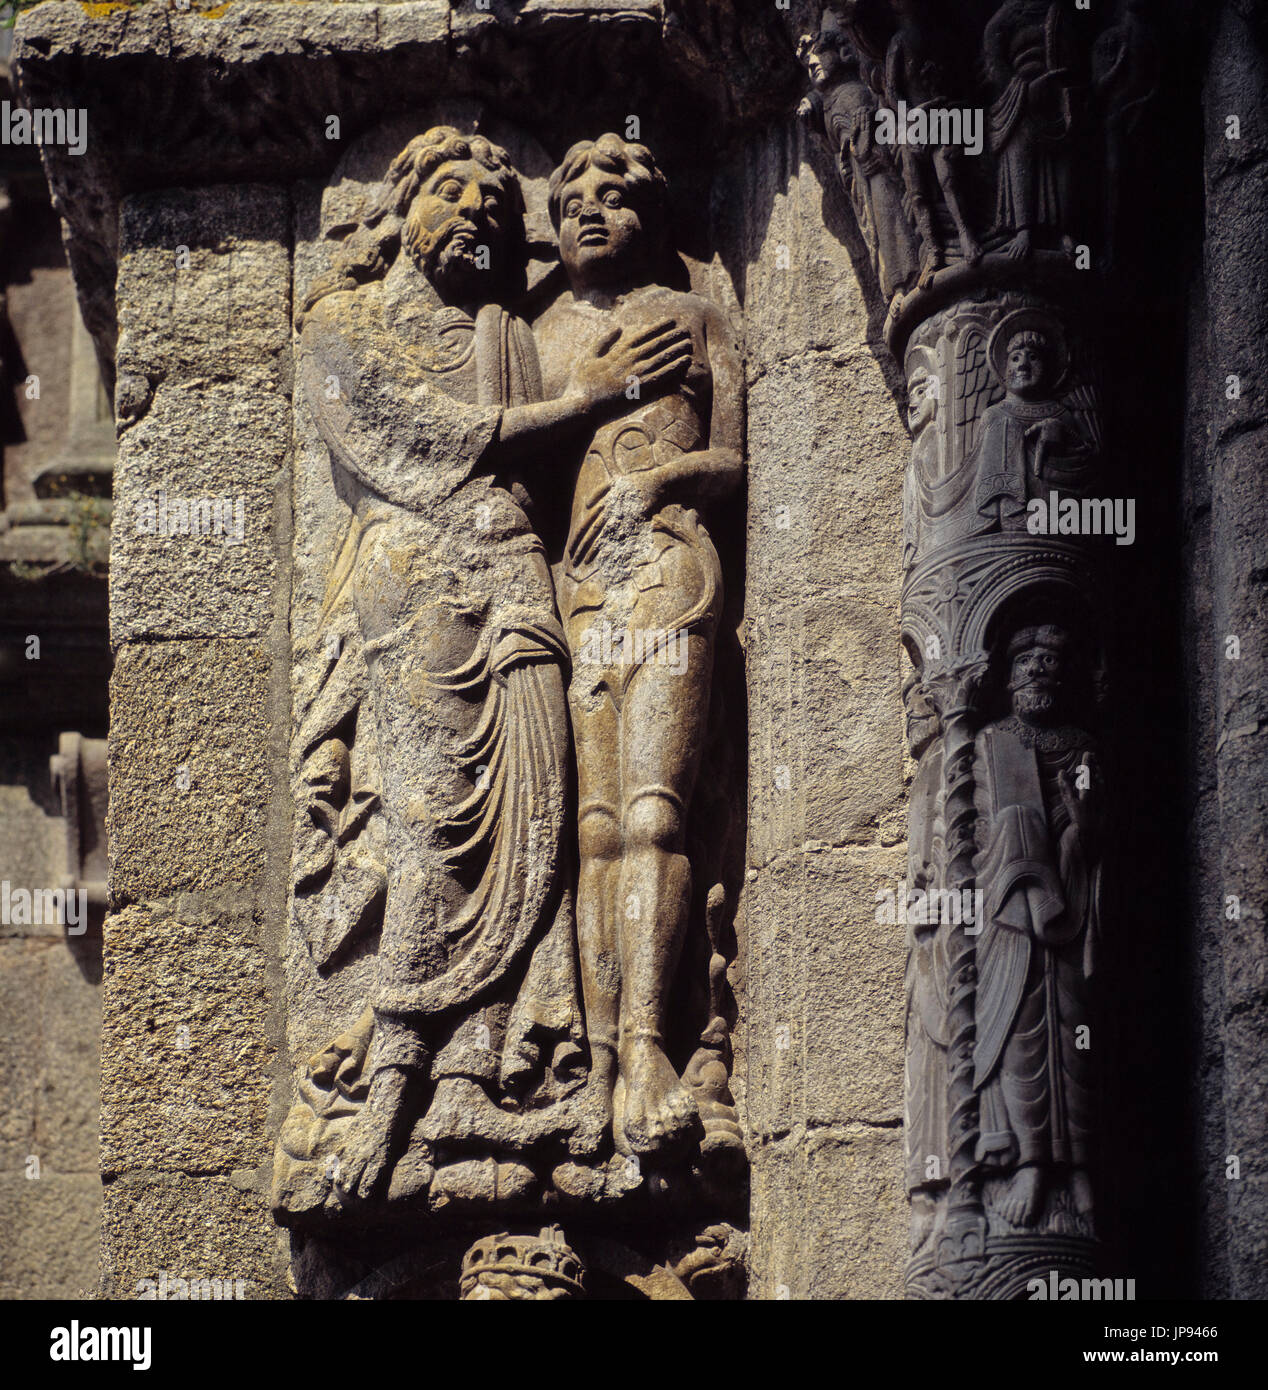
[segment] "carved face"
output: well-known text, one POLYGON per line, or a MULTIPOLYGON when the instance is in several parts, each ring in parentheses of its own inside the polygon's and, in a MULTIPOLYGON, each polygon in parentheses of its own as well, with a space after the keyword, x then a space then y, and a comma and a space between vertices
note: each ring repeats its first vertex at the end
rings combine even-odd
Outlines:
POLYGON ((937 378, 924 367, 918 367, 914 372, 909 387, 909 397, 907 414, 909 428, 914 436, 936 418, 940 392, 937 378))
POLYGON ((1034 643, 1016 654, 1013 658, 1009 685, 1014 713, 1027 723, 1038 725, 1053 723, 1059 716, 1063 705, 1066 676, 1066 660, 1061 648, 1048 644, 1034 643))
POLYGON ((645 227, 637 209, 630 201, 627 186, 620 174, 591 165, 563 187, 560 194, 560 216, 559 239, 561 258, 572 284, 581 288, 623 282, 641 268, 646 251, 645 227))
POLYGON ((1015 342, 1009 348, 1006 367, 1006 385, 1009 391, 1024 398, 1034 397, 1042 392, 1046 376, 1046 363, 1043 350, 1033 343, 1015 342))
POLYGON ((813 86, 820 90, 829 84, 842 68, 842 61, 838 49, 829 41, 816 39, 811 45, 807 57, 807 68, 809 77, 813 86))
POLYGON ((497 174, 471 159, 442 163, 426 180, 410 208, 403 235, 404 244, 415 261, 446 300, 488 299, 494 286, 489 273, 504 270, 503 257, 507 244, 507 199, 497 174))

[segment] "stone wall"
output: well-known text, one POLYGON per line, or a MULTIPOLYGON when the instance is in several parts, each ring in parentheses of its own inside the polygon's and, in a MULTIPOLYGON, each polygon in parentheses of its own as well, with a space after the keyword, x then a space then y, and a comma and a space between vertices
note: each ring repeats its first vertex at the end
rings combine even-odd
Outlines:
MULTIPOLYGON (((831 155, 790 116, 804 87, 792 48, 819 8, 722 14, 650 0, 499 7, 497 15, 420 0, 393 6, 240 4, 215 17, 143 5, 123 16, 49 3, 22 21, 22 64, 31 100, 87 106, 97 134, 82 164, 46 150, 84 312, 115 397, 119 431, 110 591, 110 911, 105 923, 101 1065, 102 1293, 127 1300, 147 1278, 244 1280, 250 1298, 290 1297, 306 1244, 278 1229, 268 1208, 274 1145, 308 1054, 357 1013, 362 977, 328 988, 290 924, 292 645, 317 610, 323 574, 304 537, 333 530, 310 485, 326 449, 295 399, 293 307, 330 252, 319 209, 324 190, 339 205, 342 154, 433 91, 520 127, 549 157, 647 110, 646 138, 677 186, 685 265, 737 329, 747 383, 747 498, 729 539, 745 578, 727 613, 743 650, 748 774, 747 848, 731 978, 739 1004, 733 1084, 752 1170, 749 1298, 900 1298, 908 1239, 903 1169, 904 928, 878 921, 878 894, 906 880, 908 792, 898 623, 906 390, 881 332, 885 313, 831 155), (242 542, 140 527, 137 518, 203 499, 244 518, 242 542)), ((1124 401, 1166 381, 1172 400, 1133 427, 1122 487, 1141 493, 1146 564, 1126 572, 1110 621, 1120 682, 1110 720, 1138 796, 1119 821, 1126 856, 1142 863, 1115 947, 1127 965, 1109 1050, 1117 1052, 1112 1195, 1103 1227, 1136 1278, 1148 1267, 1166 1292, 1245 1297, 1264 1289, 1263 870, 1263 573, 1261 323, 1264 69, 1254 4, 1223 6, 1208 61, 1205 256, 1191 248, 1188 419, 1181 422, 1176 303, 1164 295, 1134 328, 1152 339, 1136 356, 1130 323, 1105 331, 1124 401), (1134 1020, 1182 1017, 1188 1025, 1148 1034, 1134 1020), (1184 577, 1175 574, 1174 512, 1182 513, 1184 577), (1193 1101, 1172 1094, 1186 1066, 1195 1080, 1193 1101), (1181 425, 1187 442, 1182 496, 1176 501, 1181 425), (1188 832, 1188 923, 1179 851, 1188 832), (1241 113, 1243 139, 1226 140, 1228 113, 1241 113), (1139 1223, 1135 1210, 1167 1210, 1168 1221, 1139 1223)), ((8 1079, 0 1212, 18 1233, 3 1290, 68 1292, 94 1245, 91 1134, 83 1114, 95 1061, 92 946, 67 948, 47 931, 0 936, 8 1079), (60 1204, 59 1264, 36 1235, 60 1204), (21 1173, 30 1152, 51 1156, 39 1185, 21 1173)), ((46 749, 4 744, 0 761, 18 876, 51 872, 60 833, 37 785, 46 749)), ((1197 191, 1181 181, 1168 231, 1183 259, 1183 215, 1197 191)), ((299 1280, 305 1291, 345 1289, 331 1268, 299 1280)), ((5 480, 15 500, 36 501, 25 466, 12 482, 5 480)), ((1168 254, 1160 237, 1142 278, 1168 254)))
POLYGON ((795 125, 786 124, 748 142, 720 183, 727 204, 749 210, 734 244, 747 331, 749 480, 748 571, 745 632, 750 710, 750 819, 747 884, 747 1093, 754 1170, 753 1297, 899 1297, 906 1222, 901 1186, 903 929, 877 923, 877 889, 896 889, 906 873, 903 727, 898 645, 892 640, 898 599, 897 541, 907 438, 879 363, 868 315, 840 229, 844 223, 840 186, 795 125))
POLYGON ((111 624, 116 663, 110 694, 111 913, 106 922, 102 1080, 103 1288, 108 1296, 131 1297, 142 1278, 243 1279, 252 1298, 285 1293, 278 1236, 263 1195, 280 1087, 275 979, 285 906, 280 869, 290 854, 283 772, 289 713, 285 550, 289 536, 290 208, 284 190, 227 185, 212 191, 171 190, 127 199, 120 209, 118 380, 127 405, 117 469, 111 624), (164 498, 171 509, 182 500, 221 499, 244 509, 244 538, 136 532, 138 506, 164 498))

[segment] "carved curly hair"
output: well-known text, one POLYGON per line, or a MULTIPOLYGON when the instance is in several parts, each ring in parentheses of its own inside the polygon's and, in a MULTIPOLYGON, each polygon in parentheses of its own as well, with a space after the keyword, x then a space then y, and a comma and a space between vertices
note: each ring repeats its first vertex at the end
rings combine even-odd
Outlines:
POLYGON ((563 188, 587 169, 595 167, 620 175, 638 206, 655 249, 655 259, 659 260, 667 249, 669 234, 667 181, 649 149, 641 144, 627 141, 615 133, 609 132, 592 141, 582 141, 573 145, 550 177, 548 185, 548 211, 553 226, 558 233, 561 220, 563 188))
MULTIPOLYGON (((473 159, 496 174, 512 215, 508 224, 513 253, 522 249, 524 239, 523 220, 524 205, 519 180, 506 151, 481 135, 464 135, 453 127, 441 125, 413 138, 393 160, 368 212, 350 228, 344 227, 344 241, 335 255, 331 269, 313 283, 296 314, 296 328, 300 328, 316 303, 331 293, 354 290, 385 276, 399 253, 408 210, 424 183, 440 165, 461 160, 473 159)), ((523 257, 513 254, 511 261, 518 264, 523 257)))

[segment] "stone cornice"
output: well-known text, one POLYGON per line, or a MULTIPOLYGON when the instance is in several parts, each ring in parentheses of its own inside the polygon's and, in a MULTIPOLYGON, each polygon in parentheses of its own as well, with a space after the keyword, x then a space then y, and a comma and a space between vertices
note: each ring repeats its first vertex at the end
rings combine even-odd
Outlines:
POLYGON ((737 127, 784 115, 800 78, 775 8, 749 0, 699 29, 696 8, 675 0, 493 0, 490 13, 440 0, 380 4, 244 2, 199 13, 153 3, 98 12, 67 0, 51 0, 20 17, 14 60, 24 101, 32 107, 82 108, 88 112, 88 147, 80 157, 52 145, 41 150, 55 205, 65 222, 68 253, 85 316, 108 379, 112 378, 118 204, 129 193, 155 187, 281 181, 328 175, 349 141, 368 128, 435 96, 471 97, 535 129, 560 130, 570 140, 603 128, 621 129, 630 112, 660 115, 699 133, 703 151, 737 127), (340 140, 327 139, 328 117, 339 116, 340 140))

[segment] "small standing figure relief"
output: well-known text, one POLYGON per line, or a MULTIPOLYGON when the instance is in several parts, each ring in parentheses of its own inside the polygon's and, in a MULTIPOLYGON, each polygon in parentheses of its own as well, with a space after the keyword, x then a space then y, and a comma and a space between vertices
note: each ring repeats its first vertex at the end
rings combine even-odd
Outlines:
MULTIPOLYGON (((936 206, 939 192, 955 227, 962 259, 971 266, 981 259, 982 249, 968 222, 961 183, 960 148, 949 144, 914 144, 909 142, 898 145, 898 160, 905 184, 907 209, 919 235, 921 250, 921 286, 927 286, 946 261, 946 248, 937 224, 936 206)), ((909 112, 921 108, 931 110, 951 107, 951 82, 935 55, 936 29, 918 18, 916 0, 891 0, 891 6, 900 24, 889 45, 885 65, 885 95, 892 108, 904 101, 909 112)))
POLYGON ((989 525, 1004 530, 1026 529, 1027 502, 1054 489, 1079 494, 1092 476, 1097 448, 1097 427, 1093 402, 1087 388, 1075 392, 1072 397, 1079 409, 1072 409, 1056 394, 1067 369, 1067 351, 1060 325, 1046 312, 1021 309, 1009 315, 995 328, 988 348, 993 371, 1006 390, 1004 399, 989 407, 982 416, 978 461, 976 508, 989 525))
POLYGON ((990 111, 990 146, 997 160, 996 231, 1010 238, 1001 249, 1014 259, 1028 256, 1038 241, 1055 241, 1069 254, 1075 247, 1069 232, 1070 209, 1068 144, 1073 121, 1071 69, 1065 43, 1061 6, 1048 0, 1006 0, 987 23, 984 40, 986 70, 997 95, 990 111))
POLYGON ((902 566, 905 572, 915 563, 921 540, 922 520, 928 509, 926 500, 932 489, 942 481, 943 452, 938 421, 942 392, 935 356, 925 348, 913 349, 909 366, 907 421, 912 440, 911 458, 904 477, 902 566))
POLYGON ((978 734, 974 768, 978 822, 977 883, 985 895, 976 952, 978 973, 975 1084, 979 1092, 981 1127, 976 1156, 986 1176, 1007 1178, 993 1204, 1011 1227, 1034 1227, 1043 1216, 1047 1194, 1059 1183, 1069 1191, 1078 1219, 1091 1218, 1092 1195, 1089 1171, 1094 1117, 1090 990, 1099 933, 1103 831, 1103 781, 1094 740, 1071 722, 1076 671, 1073 641, 1062 626, 1040 625, 1015 629, 1006 650, 1010 713, 978 734))
POLYGON ((903 187, 891 153, 875 139, 878 99, 861 75, 861 57, 830 11, 826 12, 819 34, 802 36, 798 51, 815 90, 802 101, 798 114, 825 136, 837 159, 839 177, 849 197, 886 301, 912 286, 920 271, 920 247, 903 206, 903 187))

